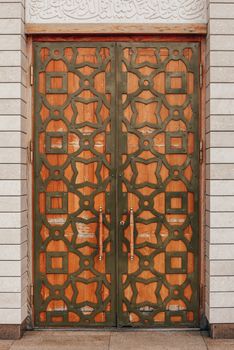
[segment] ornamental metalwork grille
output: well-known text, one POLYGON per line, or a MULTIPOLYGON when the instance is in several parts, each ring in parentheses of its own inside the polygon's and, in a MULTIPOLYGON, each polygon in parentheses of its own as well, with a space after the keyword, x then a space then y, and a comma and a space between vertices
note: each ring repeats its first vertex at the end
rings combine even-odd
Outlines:
POLYGON ((36 326, 44 327, 53 326, 114 326, 157 327, 198 326, 198 201, 199 197, 198 176, 199 66, 199 44, 191 43, 74 42, 34 42, 35 70, 34 150, 34 198, 35 293, 34 298, 36 326))

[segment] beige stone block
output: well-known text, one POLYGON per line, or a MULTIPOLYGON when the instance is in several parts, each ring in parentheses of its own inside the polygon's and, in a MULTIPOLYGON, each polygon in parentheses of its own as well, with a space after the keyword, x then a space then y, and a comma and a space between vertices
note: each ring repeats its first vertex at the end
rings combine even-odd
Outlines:
POLYGON ((25 180, 9 180, 11 181, 5 180, 1 180, 0 183, 0 195, 6 196, 9 195, 25 195, 27 192, 27 184, 25 180))
POLYGON ((25 149, 27 142, 27 137, 25 133, 19 132, 8 132, 4 131, 6 132, 0 132, 0 147, 24 147, 25 149))
POLYGON ((5 164, 9 163, 13 164, 15 163, 19 163, 26 164, 27 160, 27 150, 22 148, 0 148, 0 163, 5 163, 5 164))
MULTIPOLYGON (((26 117, 27 110, 26 109, 26 104, 23 100, 19 99, 0 99, 0 123, 4 122, 3 121, 3 117, 17 116, 21 115, 22 117, 26 117)), ((13 126, 12 125, 13 130, 15 130, 13 126)), ((1 128, 0 130, 6 130, 1 128)))
POLYGON ((211 308, 215 308, 220 307, 218 308, 229 307, 234 307, 234 292, 226 292, 216 293, 212 292, 211 294, 210 292, 210 306, 211 308))
MULTIPOLYGON (((0 180, 24 180, 26 179, 26 165, 20 164, 0 164, 0 180)), ((1 184, 1 181, 0 182, 1 184)))
POLYGON ((209 208, 210 211, 225 212, 234 212, 234 196, 207 196, 207 206, 205 207, 209 208))
POLYGON ((26 225, 27 223, 27 214, 25 210, 24 212, 18 213, 0 213, 0 227, 3 228, 20 228, 26 225))
POLYGON ((0 18, 3 19, 9 18, 10 19, 15 19, 17 18, 24 19, 24 9, 21 3, 17 2, 13 3, 9 3, 5 2, 6 3, 0 3, 0 18))
POLYGON ((22 279, 23 277, 19 276, 21 277, 0 277, 0 292, 3 293, 20 293, 22 289, 22 279))
POLYGON ((229 34, 234 34, 234 21, 223 19, 211 19, 209 23, 210 31, 211 35, 218 34, 218 35, 229 34))
POLYGON ((209 231, 209 240, 211 244, 234 244, 234 228, 218 228, 212 229, 212 227, 209 231))
POLYGON ((20 276, 22 275, 22 271, 21 262, 20 260, 16 261, 0 261, 0 276, 3 277, 15 277, 20 276))
POLYGON ((213 164, 218 163, 234 163, 234 148, 209 148, 207 151, 206 155, 207 157, 207 162, 213 164))
POLYGON ((234 18, 234 3, 226 3, 225 5, 221 3, 220 4, 216 3, 216 4, 211 3, 210 6, 210 19, 230 19, 234 18))
MULTIPOLYGON (((213 66, 218 67, 233 67, 234 65, 234 60, 233 62, 234 56, 234 51, 224 52, 226 51, 211 51, 210 54, 210 66, 213 67, 213 66)), ((234 22, 233 20, 232 22, 234 22)), ((219 34, 221 34, 220 32, 219 34)))
MULTIPOLYGON (((209 71, 210 73, 209 75, 211 83, 222 82, 226 83, 231 82, 231 83, 234 82, 234 67, 211 67, 209 71)), ((233 40, 230 40, 231 43, 234 44, 234 37, 233 35, 233 40)), ((226 43, 226 41, 223 42, 226 43)))
POLYGON ((206 167, 206 178, 209 179, 218 179, 223 180, 234 179, 234 164, 208 164, 206 167))
POLYGON ((26 88, 20 83, 0 83, 0 98, 7 98, 18 99, 18 98, 23 100, 26 101, 26 88))
MULTIPOLYGON (((14 128, 16 127, 12 126, 13 129, 7 129, 4 127, 1 126, 3 125, 5 126, 6 121, 7 123, 7 119, 3 117, 5 117, 9 118, 11 116, 16 116, 21 115, 21 101, 23 100, 17 99, 0 99, 0 130, 20 130, 14 128)), ((11 121, 14 123, 14 120, 11 121)))
POLYGON ((210 317, 209 322, 212 323, 234 323, 234 308, 210 308, 210 317))
POLYGON ((219 227, 224 227, 230 228, 234 227, 234 216, 232 212, 228 213, 224 212, 221 213, 217 212, 210 212, 210 221, 209 226, 212 227, 216 228, 219 227))
POLYGON ((212 260, 211 262, 210 260, 210 275, 213 276, 234 276, 234 260, 229 261, 225 260, 221 260, 217 261, 216 260, 212 260))
POLYGON ((8 244, 12 244, 12 245, 16 244, 20 245, 21 244, 27 240, 27 226, 24 227, 19 229, 0 228, 0 245, 8 244))
POLYGON ((207 119, 206 124, 206 129, 212 131, 230 131, 234 130, 234 115, 213 115, 209 118, 207 119))
POLYGON ((234 195, 234 180, 207 180, 206 183, 206 193, 210 195, 230 195, 234 195))
POLYGON ((12 308, 21 308, 21 300, 22 296, 21 293, 0 293, 0 310, 1 308, 5 308, 8 306, 12 308))
POLYGON ((5 261, 14 260, 21 260, 26 257, 27 251, 27 242, 25 242, 20 245, 0 245, 0 260, 2 261, 7 260, 5 261))
MULTIPOLYGON (((13 116, 3 115, 5 116, 0 116, 0 130, 3 131, 11 131, 26 132, 27 128, 27 119, 26 119, 20 115, 13 116)), ((11 101, 15 101, 13 100, 8 100, 11 101)), ((20 113, 20 110, 17 112, 20 113)), ((0 99, 0 103, 1 105, 1 101, 0 99)))
POLYGON ((213 115, 223 115, 221 114, 229 115, 233 115, 234 113, 234 99, 212 99, 210 102, 210 114, 213 115))
POLYGON ((10 308, 6 309, 0 309, 0 324, 21 324, 22 320, 22 312, 21 308, 15 309, 10 308))
MULTIPOLYGON (((23 76, 22 72, 22 68, 20 67, 0 67, 0 82, 10 82, 8 83, 18 82, 18 83, 22 81, 23 84, 26 85, 24 80, 23 82, 22 80, 22 76, 23 76)), ((0 37, 1 39, 1 35, 0 37)))
POLYGON ((24 25, 21 19, 19 18, 15 19, 1 19, 0 24, 0 33, 3 34, 20 34, 24 32, 24 25))
POLYGON ((9 196, 11 197, 0 196, 0 212, 21 212, 27 209, 27 201, 26 196, 9 196))
POLYGON ((210 291, 213 292, 234 292, 234 276, 211 276, 210 279, 210 291))
MULTIPOLYGON (((211 35, 209 39, 210 43, 210 47, 209 45, 211 51, 224 51, 222 50, 228 51, 232 51, 234 48, 233 39, 234 41, 234 36, 230 35, 211 35)), ((223 82, 225 82, 224 80, 223 82)))
MULTIPOLYGON (((25 262, 27 262, 27 259, 24 259, 21 263, 21 269, 17 267, 11 271, 11 273, 20 271, 23 274, 18 276, 17 277, 13 275, 11 276, 4 276, 0 275, 0 293, 22 293, 27 288, 28 282, 28 275, 27 270, 25 267, 25 262)), ((12 268, 13 267, 10 261, 7 265, 5 262, 2 262, 3 267, 6 266, 12 268)), ((13 263, 17 263, 19 262, 15 262, 13 263)), ((1 261, 0 264, 1 266, 1 261)))
MULTIPOLYGON (((230 83, 211 83, 210 86, 210 98, 213 99, 220 99, 224 98, 225 99, 234 97, 234 84, 230 83)), ((1 85, 0 87, 1 89, 1 85)))
POLYGON ((234 132, 230 131, 231 132, 226 131, 228 132, 210 132, 207 134, 208 138, 209 141, 207 146, 210 147, 234 147, 234 132))
MULTIPOLYGON (((21 132, 14 132, 10 131, 12 132, 0 132, 0 148, 3 147, 7 147, 5 148, 12 147, 19 147, 26 148, 27 146, 27 136, 25 133, 21 132)), ((1 149, 0 151, 1 153, 1 149)))
POLYGON ((21 51, 0 51, 0 65, 3 66, 7 67, 11 66, 16 67, 14 66, 23 67, 25 71, 26 69, 26 59, 24 55, 21 51))
POLYGON ((230 261, 225 263, 227 265, 232 262, 230 260, 233 260, 233 276, 234 274, 234 244, 210 244, 209 250, 210 252, 210 256, 209 256, 211 260, 228 260, 230 261))
MULTIPOLYGON (((1 51, 6 51, 11 50, 15 51, 16 50, 22 50, 22 48, 23 40, 24 40, 20 34, 15 34, 17 35, 0 35, 0 47, 1 51)), ((9 73, 9 68, 8 71, 9 73)))

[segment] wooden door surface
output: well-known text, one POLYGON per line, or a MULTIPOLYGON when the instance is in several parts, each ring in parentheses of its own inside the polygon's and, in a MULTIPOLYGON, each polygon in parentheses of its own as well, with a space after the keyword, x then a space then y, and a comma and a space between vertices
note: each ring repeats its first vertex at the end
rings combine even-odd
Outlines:
POLYGON ((198 197, 198 128, 199 112, 198 93, 199 89, 198 74, 199 60, 197 43, 143 43, 135 44, 123 43, 118 45, 119 49, 118 72, 118 120, 119 154, 118 159, 119 179, 118 183, 119 249, 118 282, 119 280, 118 321, 120 326, 128 325, 145 327, 160 326, 192 326, 198 324, 198 197))
POLYGON ((198 200, 199 196, 198 177, 199 65, 199 43, 161 43, 97 42, 74 42, 34 42, 35 77, 34 96, 34 208, 35 324, 40 327, 83 326, 118 326, 153 327, 198 326, 198 200))
POLYGON ((110 199, 115 197, 115 180, 112 175, 115 168, 112 143, 114 139, 113 119, 115 107, 114 84, 115 74, 114 70, 115 64, 114 45, 110 44, 46 43, 35 43, 35 51, 35 161, 34 165, 35 173, 35 221, 35 324, 41 326, 61 326, 78 325, 83 326, 102 325, 115 326, 115 242, 114 238, 115 202, 110 199))

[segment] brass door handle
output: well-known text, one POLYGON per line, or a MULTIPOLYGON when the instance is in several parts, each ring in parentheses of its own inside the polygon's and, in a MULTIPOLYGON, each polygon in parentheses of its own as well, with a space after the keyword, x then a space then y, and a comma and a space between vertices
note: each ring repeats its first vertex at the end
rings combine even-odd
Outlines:
POLYGON ((99 212, 99 238, 98 236, 99 243, 98 241, 99 249, 99 260, 101 261, 103 257, 103 211, 102 207, 100 207, 99 212))
POLYGON ((133 208, 131 208, 130 211, 130 260, 133 260, 134 258, 134 215, 133 208))

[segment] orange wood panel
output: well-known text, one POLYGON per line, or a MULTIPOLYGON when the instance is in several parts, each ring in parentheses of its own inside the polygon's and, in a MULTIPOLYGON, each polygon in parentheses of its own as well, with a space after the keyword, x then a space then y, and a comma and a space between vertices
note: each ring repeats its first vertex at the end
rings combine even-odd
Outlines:
POLYGON ((114 188, 111 174, 114 164, 114 158, 107 139, 113 137, 112 127, 114 111, 114 92, 109 83, 109 79, 113 75, 114 61, 113 48, 110 44, 79 45, 53 44, 44 43, 35 45, 35 201, 35 271, 36 275, 35 290, 36 323, 41 326, 98 325, 113 325, 115 321, 113 290, 115 285, 114 264, 115 255, 113 233, 113 209, 107 207, 106 200, 113 195, 114 188), (103 245, 101 257, 99 245, 103 245))
POLYGON ((119 125, 120 140, 125 136, 126 142, 125 148, 120 147, 120 168, 123 175, 119 200, 124 202, 126 197, 126 204, 120 206, 120 219, 125 223, 119 240, 121 245, 120 260, 127 259, 125 265, 120 267, 120 303, 121 301, 119 320, 120 324, 142 326, 164 325, 168 326, 181 325, 194 325, 198 324, 198 199, 198 141, 199 89, 198 81, 199 55, 199 45, 193 44, 143 43, 119 43, 121 49, 119 68, 121 81, 119 111, 121 118, 119 125), (132 242, 130 218, 131 208, 134 213, 135 228, 134 233, 134 256, 131 260, 131 246, 132 242))

